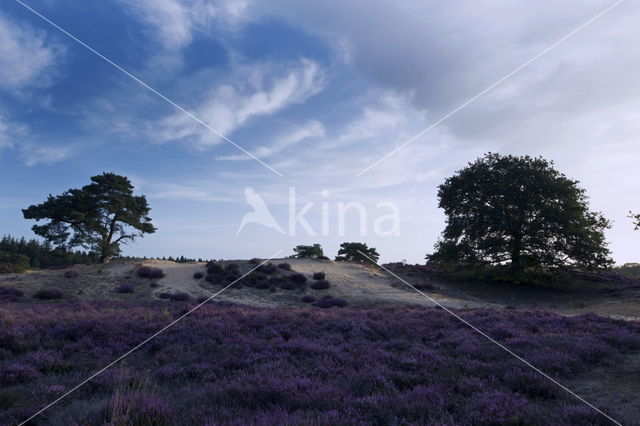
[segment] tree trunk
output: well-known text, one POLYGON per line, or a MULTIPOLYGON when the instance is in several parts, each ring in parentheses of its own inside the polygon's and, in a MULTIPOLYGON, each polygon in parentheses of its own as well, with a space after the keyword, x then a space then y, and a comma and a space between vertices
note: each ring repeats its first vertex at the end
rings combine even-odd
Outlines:
POLYGON ((522 235, 517 235, 513 237, 513 241, 511 257, 511 269, 514 274, 521 272, 522 268, 522 261, 521 257, 522 245, 522 235))

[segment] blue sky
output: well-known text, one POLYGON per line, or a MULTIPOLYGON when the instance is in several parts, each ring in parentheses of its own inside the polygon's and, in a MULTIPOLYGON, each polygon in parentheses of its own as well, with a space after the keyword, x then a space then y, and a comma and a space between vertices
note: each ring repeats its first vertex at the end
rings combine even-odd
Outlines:
POLYGON ((615 2, 595 0, 542 4, 520 1, 401 2, 396 1, 342 2, 155 0, 64 1, 36 0, 24 2, 278 171, 279 176, 17 3, 6 0, 0 10, 0 232, 31 237, 30 224, 22 218, 20 209, 72 187, 84 186, 90 176, 109 170, 130 177, 139 192, 147 195, 158 232, 125 248, 126 255, 182 255, 209 258, 240 258, 270 255, 279 250, 288 255, 296 244, 321 242, 332 256, 342 241, 364 241, 378 248, 384 261, 401 260, 420 262, 430 252, 445 223, 437 206, 436 187, 448 176, 484 152, 543 155, 587 189, 593 207, 615 222, 608 235, 616 262, 637 261, 640 232, 634 232, 627 211, 639 209, 640 111, 638 3, 622 3, 366 173, 358 173, 615 2), (289 189, 295 187, 298 212, 306 202, 313 203, 305 218, 318 234, 325 214, 330 226, 326 235, 309 235, 299 226, 295 235, 285 235, 252 223, 235 235, 241 219, 251 209, 245 202, 244 190, 248 185, 261 195, 282 227, 287 229, 289 189), (390 212, 378 203, 394 203, 400 213, 398 235, 375 235, 374 220, 390 212), (347 213, 345 235, 338 235, 339 202, 365 205, 367 235, 362 235, 355 209, 347 213))

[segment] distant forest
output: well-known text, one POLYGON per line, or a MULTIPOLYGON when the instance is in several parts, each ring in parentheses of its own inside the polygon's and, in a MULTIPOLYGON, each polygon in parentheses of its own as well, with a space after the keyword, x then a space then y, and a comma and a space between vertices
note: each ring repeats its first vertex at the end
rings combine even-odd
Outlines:
MULTIPOLYGON (((92 252, 88 252, 80 250, 66 250, 58 248, 54 248, 50 243, 34 239, 16 238, 9 235, 4 235, 0 241, 0 263, 6 267, 4 272, 20 272, 25 269, 42 269, 59 267, 76 264, 80 264, 95 263, 99 262, 99 256, 92 252)), ((202 259, 193 259, 182 256, 171 257, 162 257, 162 259, 182 263, 202 261, 202 259)), ((140 258, 127 256, 120 256, 115 258, 128 260, 147 259, 147 257, 140 258)), ((1 273, 3 268, 0 268, 1 273)))

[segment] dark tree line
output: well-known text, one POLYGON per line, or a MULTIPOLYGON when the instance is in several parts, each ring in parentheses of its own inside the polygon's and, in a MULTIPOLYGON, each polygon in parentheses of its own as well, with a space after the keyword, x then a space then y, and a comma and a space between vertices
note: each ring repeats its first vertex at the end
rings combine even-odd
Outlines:
POLYGON ((34 239, 26 240, 24 237, 19 239, 6 235, 0 241, 0 252, 12 255, 20 255, 25 256, 28 260, 28 267, 35 269, 61 266, 73 264, 86 263, 93 263, 98 261, 98 256, 94 253, 82 251, 70 251, 54 248, 50 243, 41 241, 34 239))

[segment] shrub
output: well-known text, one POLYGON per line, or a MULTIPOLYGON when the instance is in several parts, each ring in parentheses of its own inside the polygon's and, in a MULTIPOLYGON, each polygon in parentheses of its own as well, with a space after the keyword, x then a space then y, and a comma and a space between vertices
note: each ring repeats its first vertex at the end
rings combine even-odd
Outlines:
POLYGON ((234 263, 231 263, 225 266, 225 270, 229 272, 238 272, 239 270, 239 265, 234 263))
POLYGON ((171 294, 167 292, 162 292, 158 294, 158 297, 161 299, 169 299, 171 296, 171 294))
POLYGON ((258 258, 253 258, 249 260, 248 263, 253 264, 257 264, 261 263, 261 260, 258 258))
POLYGON ((158 279, 163 278, 165 274, 164 273, 161 269, 148 266, 141 266, 138 270, 137 272, 138 276, 145 278, 154 279, 158 279))
POLYGON ((293 290, 299 287, 299 284, 294 283, 296 282, 289 281, 285 281, 287 282, 282 283, 280 287, 283 289, 288 290, 293 290))
POLYGON ((269 282, 270 281, 264 280, 263 281, 259 281, 254 284, 254 287, 260 289, 269 289, 271 286, 269 282))
POLYGON ((148 285, 152 288, 156 288, 159 287, 159 284, 156 282, 152 282, 148 285))
POLYGON ((315 297, 311 295, 306 295, 300 300, 305 303, 312 303, 316 301, 317 300, 316 297, 315 297))
POLYGON ((350 242, 345 242, 340 245, 340 249, 338 252, 338 256, 336 256, 335 260, 340 261, 353 261, 361 263, 377 263, 379 255, 375 248, 369 248, 366 243, 350 242))
POLYGON ((314 306, 325 309, 335 307, 346 307, 349 303, 344 299, 329 297, 325 297, 314 303, 314 306))
POLYGON ((170 294, 169 299, 172 301, 186 301, 190 300, 190 295, 186 293, 182 292, 176 292, 172 294, 170 294))
POLYGON ((307 277, 303 274, 299 273, 296 273, 289 276, 289 280, 295 283, 301 284, 306 282, 307 281, 307 277))
POLYGON ((330 288, 330 284, 329 281, 325 280, 319 280, 314 282, 309 286, 313 289, 317 290, 321 290, 330 288))
POLYGON ((36 292, 33 297, 39 299, 44 300, 48 300, 59 299, 63 298, 63 294, 60 290, 53 288, 50 288, 46 289, 42 289, 36 292))
POLYGON ((73 270, 67 270, 69 271, 65 271, 64 276, 67 278, 75 278, 79 276, 79 274, 77 271, 73 270))
POLYGON ((121 293, 133 293, 134 291, 134 287, 132 284, 126 283, 125 284, 121 284, 121 285, 117 287, 116 292, 121 293))
POLYGON ((211 261, 207 265, 207 273, 210 274, 218 274, 223 272, 224 271, 224 267, 220 263, 211 261))
POLYGON ((193 274, 193 278, 196 279, 202 279, 204 277, 204 273, 202 272, 196 272, 193 274))
POLYGON ((266 263, 268 264, 261 265, 261 266, 257 268, 257 270, 265 274, 272 274, 276 272, 277 270, 276 266, 270 263, 266 263))
POLYGON ((291 265, 288 263, 281 263, 276 266, 279 268, 287 271, 291 271, 291 265))
POLYGON ((324 280, 325 278, 325 273, 323 272, 315 272, 313 275, 313 279, 316 280, 324 280))
POLYGON ((29 259, 26 255, 5 252, 0 250, 0 273, 19 273, 24 271, 29 268, 29 259))
POLYGON ((315 258, 319 257, 324 256, 322 246, 317 243, 312 245, 300 245, 296 246, 293 250, 295 254, 293 255, 297 258, 315 258))
POLYGON ((0 301, 14 301, 18 299, 24 295, 22 291, 19 290, 12 287, 0 287, 0 301))

